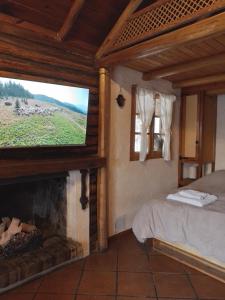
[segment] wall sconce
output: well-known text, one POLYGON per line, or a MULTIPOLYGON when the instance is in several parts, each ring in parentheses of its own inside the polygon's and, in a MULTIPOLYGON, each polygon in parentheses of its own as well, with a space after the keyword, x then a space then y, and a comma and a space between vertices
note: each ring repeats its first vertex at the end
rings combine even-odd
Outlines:
POLYGON ((119 106, 119 107, 123 108, 121 107, 124 107, 125 103, 126 100, 122 94, 119 94, 116 99, 117 103, 119 106))

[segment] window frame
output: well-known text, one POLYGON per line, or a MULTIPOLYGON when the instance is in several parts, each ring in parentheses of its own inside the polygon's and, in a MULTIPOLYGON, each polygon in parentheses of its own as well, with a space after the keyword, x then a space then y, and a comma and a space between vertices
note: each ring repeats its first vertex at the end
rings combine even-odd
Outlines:
MULTIPOLYGON (((138 133, 135 132, 136 118, 138 114, 136 111, 136 99, 137 85, 132 85, 131 96, 131 119, 130 138, 130 161, 135 161, 139 160, 139 158, 140 152, 135 152, 135 137, 138 133)), ((155 151, 153 150, 154 146, 154 123, 155 117, 159 117, 154 114, 149 130, 149 151, 146 157, 146 160, 153 159, 157 159, 162 158, 162 151, 155 151)))

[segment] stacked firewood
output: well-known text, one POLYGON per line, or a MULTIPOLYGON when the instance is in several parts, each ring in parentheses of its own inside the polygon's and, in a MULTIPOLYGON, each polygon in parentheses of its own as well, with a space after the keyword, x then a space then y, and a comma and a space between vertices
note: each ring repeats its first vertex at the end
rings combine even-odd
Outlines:
POLYGON ((2 256, 6 257, 7 256, 12 256, 27 250, 33 249, 41 244, 41 233, 35 225, 25 223, 21 222, 21 220, 17 218, 2 218, 2 222, 0 224, 0 257, 2 256))

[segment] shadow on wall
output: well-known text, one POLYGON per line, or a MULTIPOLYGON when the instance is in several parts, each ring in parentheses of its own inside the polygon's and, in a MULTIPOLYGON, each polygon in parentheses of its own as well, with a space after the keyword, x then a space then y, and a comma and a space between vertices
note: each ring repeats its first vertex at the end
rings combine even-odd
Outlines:
POLYGON ((160 193, 165 192, 177 186, 178 150, 179 128, 179 96, 174 106, 174 111, 172 131, 172 154, 173 160, 168 163, 161 159, 152 159, 142 163, 138 161, 130 162, 130 135, 131 113, 131 86, 134 84, 148 88, 152 88, 163 93, 170 93, 180 95, 180 91, 173 90, 170 82, 163 80, 155 80, 151 82, 144 82, 142 79, 142 73, 123 67, 116 67, 112 73, 111 88, 111 119, 109 165, 109 233, 111 235, 130 228, 132 223, 133 218, 136 212, 141 206, 144 203, 160 193), (127 101, 122 110, 117 104, 115 100, 120 90, 127 101))

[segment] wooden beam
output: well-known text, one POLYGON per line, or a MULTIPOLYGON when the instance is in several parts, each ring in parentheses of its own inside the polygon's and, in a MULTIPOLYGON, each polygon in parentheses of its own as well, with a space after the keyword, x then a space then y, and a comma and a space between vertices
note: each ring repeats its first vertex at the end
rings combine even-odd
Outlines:
POLYGON ((207 91, 207 95, 225 95, 225 86, 224 88, 218 89, 214 89, 207 91))
POLYGON ((56 33, 53 31, 37 25, 31 23, 18 18, 14 17, 1 13, 0 14, 0 24, 3 23, 9 24, 11 25, 19 28, 28 30, 32 32, 36 32, 38 34, 42 37, 46 37, 52 39, 56 39, 56 33))
MULTIPOLYGON (((37 18, 42 18, 42 20, 46 20, 48 24, 54 25, 53 29, 54 28, 56 24, 55 19, 59 16, 58 15, 52 14, 52 10, 48 10, 48 12, 42 9, 40 4, 40 8, 29 5, 30 3, 31 5, 31 1, 10 0, 8 0, 6 1, 10 4, 10 8, 12 4, 12 8, 11 9, 15 15, 20 11, 24 13, 26 12, 27 15, 31 15, 34 14, 39 17, 37 18)), ((60 23, 60 20, 56 20, 59 22, 57 24, 60 23)))
POLYGON ((109 66, 128 62, 134 60, 152 56, 178 47, 187 44, 189 44, 203 40, 216 35, 223 34, 225 29, 225 12, 213 16, 195 23, 162 35, 123 50, 118 51, 102 58, 97 61, 99 66, 109 66))
POLYGON ((112 29, 105 39, 103 43, 100 47, 96 54, 96 59, 100 59, 104 54, 107 49, 108 49, 120 32, 126 22, 132 14, 138 7, 142 2, 144 0, 130 0, 129 4, 127 6, 121 15, 112 29))
POLYGON ((78 72, 75 71, 66 67, 52 65, 48 63, 38 62, 20 58, 11 55, 1 54, 0 57, 0 70, 15 73, 24 74, 43 77, 44 78, 50 78, 58 80, 62 79, 69 82, 76 84, 77 86, 90 87, 98 87, 98 80, 97 76, 90 75, 85 72, 80 71, 78 72))
MULTIPOLYGON (((109 106, 106 102, 109 100, 110 86, 110 78, 109 74, 107 70, 102 67, 99 71, 99 131, 98 138, 99 136, 98 155, 99 157, 108 158, 109 131, 110 115, 109 110, 109 106)), ((98 247, 101 252, 107 249, 108 243, 108 223, 107 225, 108 218, 107 214, 108 200, 108 176, 109 178, 108 169, 108 163, 106 167, 98 171, 98 231, 99 243, 98 247)))
MULTIPOLYGON (((0 161, 1 165, 0 172, 0 179, 14 178, 24 176, 30 176, 40 174, 54 173, 67 171, 70 170, 74 170, 94 168, 101 168, 105 166, 106 162, 105 158, 101 158, 96 156, 91 156, 87 157, 72 158, 72 157, 56 159, 53 158, 49 159, 44 158, 40 159, 26 159, 26 163, 21 159, 5 159, 0 161)), ((4 155, 4 151, 1 149, 0 153, 4 155)))
POLYGON ((220 281, 225 284, 225 268, 205 257, 200 255, 201 254, 195 254, 181 248, 175 244, 165 242, 157 239, 153 239, 153 250, 157 251, 160 253, 169 257, 196 270, 220 281))
MULTIPOLYGON (((20 44, 22 39, 22 41, 37 43, 36 44, 36 46, 40 46, 61 50, 59 51, 64 51, 65 55, 73 55, 83 57, 85 57, 86 63, 87 63, 93 66, 94 64, 94 54, 90 53, 91 52, 89 48, 82 44, 80 47, 80 41, 79 43, 71 41, 64 41, 64 43, 59 43, 56 39, 56 38, 51 39, 47 37, 42 35, 36 31, 35 32, 30 30, 19 27, 16 26, 11 24, 2 22, 2 24, 0 20, 0 36, 9 36, 13 38, 11 39, 18 39, 20 44)), ((91 51, 94 52, 94 49, 91 51)))
MULTIPOLYGON (((77 82, 74 82, 70 81, 60 78, 53 78, 47 77, 43 75, 39 74, 32 74, 34 75, 27 73, 25 74, 20 72, 19 70, 13 70, 15 71, 10 70, 8 71, 0 70, 0 77, 12 78, 24 80, 28 80, 42 82, 44 81, 45 83, 58 84, 65 85, 75 87, 73 86, 88 87, 84 85, 77 85, 77 82)), ((90 91, 95 94, 99 93, 98 92, 98 87, 90 87, 90 91)))
POLYGON ((225 72, 224 74, 220 74, 208 76, 197 78, 184 80, 176 82, 173 85, 174 88, 180 88, 196 86, 204 85, 209 84, 221 82, 224 82, 225 84, 225 72))
POLYGON ((63 41, 66 38, 75 22, 78 17, 81 10, 86 0, 74 0, 74 2, 72 6, 64 23, 60 30, 57 34, 57 38, 59 41, 63 41))
POLYGON ((197 70, 206 67, 223 63, 225 63, 225 53, 221 54, 198 59, 182 64, 178 64, 158 69, 143 73, 143 80, 148 81, 150 80, 162 78, 170 76, 197 70))
POLYGON ((97 73, 95 69, 90 65, 86 64, 85 58, 78 56, 69 54, 62 50, 46 47, 42 47, 44 46, 35 43, 24 40, 23 43, 19 42, 18 40, 13 37, 7 37, 0 34, 0 58, 2 54, 11 55, 15 57, 21 58, 33 61, 45 63, 52 65, 61 66, 62 68, 67 67, 74 70, 87 72, 89 74, 93 74, 93 75, 97 73))
POLYGON ((212 83, 200 85, 195 86, 191 87, 188 87, 182 88, 182 92, 183 94, 198 93, 200 91, 206 91, 208 93, 209 91, 217 89, 218 90, 225 90, 225 82, 218 82, 216 83, 212 83))

